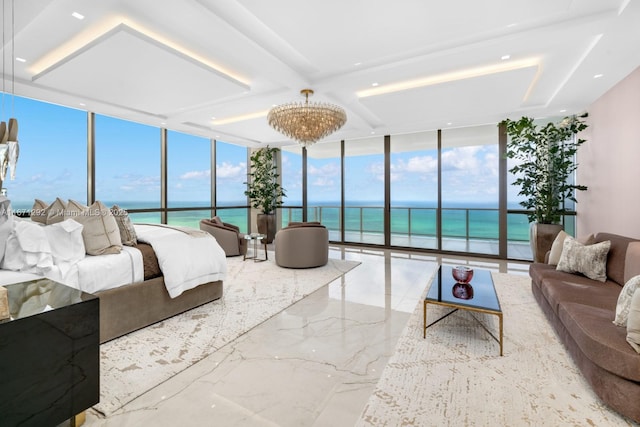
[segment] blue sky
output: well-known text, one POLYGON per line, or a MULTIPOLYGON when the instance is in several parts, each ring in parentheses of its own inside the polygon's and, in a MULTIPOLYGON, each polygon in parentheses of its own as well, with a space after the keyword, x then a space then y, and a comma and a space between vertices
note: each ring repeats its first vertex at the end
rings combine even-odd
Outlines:
MULTIPOLYGON (((86 202, 86 112, 19 97, 15 97, 14 115, 19 121, 20 156, 15 181, 6 180, 4 185, 14 203, 31 204, 36 197, 49 203, 58 197, 86 202)), ((160 129, 96 114, 96 195, 99 200, 129 204, 136 201, 147 202, 143 207, 160 205, 160 129)), ((446 149, 442 152, 443 202, 450 203, 472 202, 498 204, 498 154, 496 144, 446 149)), ((210 196, 210 139, 168 131, 168 193, 169 207, 196 201, 208 204, 210 196)), ((437 186, 437 156, 435 150, 393 153, 391 163, 392 203, 396 205, 411 201, 427 202, 435 200, 437 186)), ((349 156, 346 160, 346 198, 354 203, 383 201, 383 155, 349 156)), ((217 142, 217 193, 219 204, 243 203, 247 164, 245 147, 217 142)), ((338 158, 316 159, 309 157, 308 171, 309 202, 334 202, 340 199, 340 164, 338 158)), ((284 152, 282 172, 284 187, 288 195, 287 205, 301 202, 301 156, 284 152)), ((10 101, 7 94, 2 119, 6 121, 11 116, 10 101)), ((509 185, 510 200, 514 200, 517 189, 509 185)))

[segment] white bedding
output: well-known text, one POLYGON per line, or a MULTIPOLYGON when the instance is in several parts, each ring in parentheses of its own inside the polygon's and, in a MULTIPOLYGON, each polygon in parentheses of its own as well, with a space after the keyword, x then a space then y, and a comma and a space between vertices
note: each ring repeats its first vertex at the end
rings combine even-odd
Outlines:
POLYGON ((68 272, 63 275, 60 269, 55 267, 43 275, 48 278, 88 293, 93 293, 110 289, 137 282, 143 281, 144 277, 142 254, 139 250, 128 246, 123 246, 121 253, 95 256, 88 255, 72 266, 68 272))
POLYGON ((134 224, 138 240, 150 244, 153 248, 164 276, 164 281, 171 298, 175 298, 184 292, 201 284, 225 279, 226 274, 226 257, 224 251, 213 237, 207 233, 189 229, 189 233, 167 226, 134 224))
MULTIPOLYGON (((223 280, 226 274, 226 257, 224 251, 210 234, 194 229, 182 229, 168 226, 135 224, 138 240, 150 244, 155 251, 168 293, 173 299, 185 291, 207 282, 223 280)), ((92 293, 115 288, 144 280, 144 271, 142 255, 138 249, 124 245, 121 253, 95 256, 88 255, 77 261, 61 263, 52 263, 50 254, 44 267, 27 272, 0 270, 0 284, 7 284, 36 279, 43 276, 85 292, 92 293)), ((46 255, 45 251, 38 256, 46 255)))

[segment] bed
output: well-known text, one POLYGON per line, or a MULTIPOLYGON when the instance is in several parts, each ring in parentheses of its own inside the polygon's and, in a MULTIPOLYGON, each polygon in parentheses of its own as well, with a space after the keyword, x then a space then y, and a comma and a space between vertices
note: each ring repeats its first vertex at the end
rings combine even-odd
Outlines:
POLYGON ((224 251, 210 234, 194 229, 147 224, 134 224, 138 239, 136 246, 123 246, 119 253, 99 255, 85 255, 83 245, 76 244, 81 237, 82 227, 77 227, 72 220, 42 227, 30 221, 20 221, 14 228, 21 227, 30 231, 23 233, 23 246, 27 246, 31 252, 23 259, 15 260, 15 251, 11 251, 11 242, 3 241, 7 248, 0 272, 0 285, 45 277, 97 296, 100 300, 100 343, 105 342, 220 298, 223 294, 223 281, 226 274, 226 259, 224 251), (55 226, 54 237, 49 236, 50 246, 42 244, 48 240, 45 232, 51 232, 55 226), (30 268, 19 271, 20 263, 28 263, 30 268), (47 250, 54 254, 47 257, 47 250))

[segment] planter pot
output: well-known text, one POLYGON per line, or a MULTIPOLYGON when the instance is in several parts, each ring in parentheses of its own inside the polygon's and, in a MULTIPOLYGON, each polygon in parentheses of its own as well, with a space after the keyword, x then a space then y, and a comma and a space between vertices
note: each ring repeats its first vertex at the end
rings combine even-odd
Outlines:
POLYGON ((275 237, 276 227, 276 214, 257 214, 257 227, 259 233, 268 236, 263 241, 267 243, 271 243, 275 237))
POLYGON ((540 224, 535 222, 530 224, 530 243, 534 262, 543 263, 545 262, 546 253, 550 250, 554 240, 559 233, 559 232, 563 230, 563 226, 559 224, 540 224))

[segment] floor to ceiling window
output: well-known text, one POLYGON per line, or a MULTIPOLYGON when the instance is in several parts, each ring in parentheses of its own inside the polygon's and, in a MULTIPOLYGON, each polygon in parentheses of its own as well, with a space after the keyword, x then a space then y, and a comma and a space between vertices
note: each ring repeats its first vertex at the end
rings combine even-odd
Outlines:
POLYGON ((291 221, 300 222, 303 218, 302 214, 303 186, 302 149, 298 144, 293 146, 283 147, 280 152, 281 160, 281 169, 280 173, 282 182, 282 187, 285 191, 286 196, 283 201, 281 220, 281 226, 286 227, 291 221))
POLYGON ((319 143, 311 146, 307 150, 307 220, 320 222, 327 227, 329 234, 329 239, 333 241, 341 241, 341 188, 342 184, 341 177, 341 141, 319 143))
MULTIPOLYGON (((125 209, 160 209, 161 193, 160 170, 161 158, 160 128, 95 114, 95 198, 110 206, 116 204, 125 209)), ((129 214, 134 222, 142 222, 159 223, 161 219, 160 212, 141 212, 129 214)))
POLYGON ((344 211, 345 219, 344 230, 346 242, 352 242, 372 244, 384 244, 384 206, 385 200, 384 183, 384 138, 380 136, 370 138, 345 141, 344 167, 345 171, 345 202, 344 211))
POLYGON ((216 214, 225 222, 233 224, 239 227, 242 232, 248 232, 248 218, 247 199, 244 193, 246 189, 247 173, 247 148, 240 146, 219 141, 216 141, 215 145, 216 191, 216 214))
POLYGON ((390 149, 391 238, 391 245, 396 246, 420 248, 437 249, 437 222, 438 174, 437 131, 426 132, 391 136, 390 149))
POLYGON ((209 139, 168 130, 167 135, 167 208, 203 207, 207 209, 172 211, 167 212, 167 222, 172 225, 187 226, 198 228, 200 219, 211 217, 211 140, 209 139))
POLYGON ((12 99, 13 107, 8 99, 4 114, 8 117, 14 117, 18 120, 19 128, 18 137, 20 154, 15 171, 15 179, 11 180, 12 169, 8 172, 3 185, 12 204, 13 209, 19 212, 28 212, 33 205, 35 197, 49 204, 59 197, 65 201, 70 198, 86 204, 87 190, 87 117, 86 112, 17 96, 12 99))
POLYGON ((499 175, 498 130, 495 125, 461 128, 442 130, 441 161, 442 175, 441 179, 442 209, 442 250, 499 255, 499 175))

